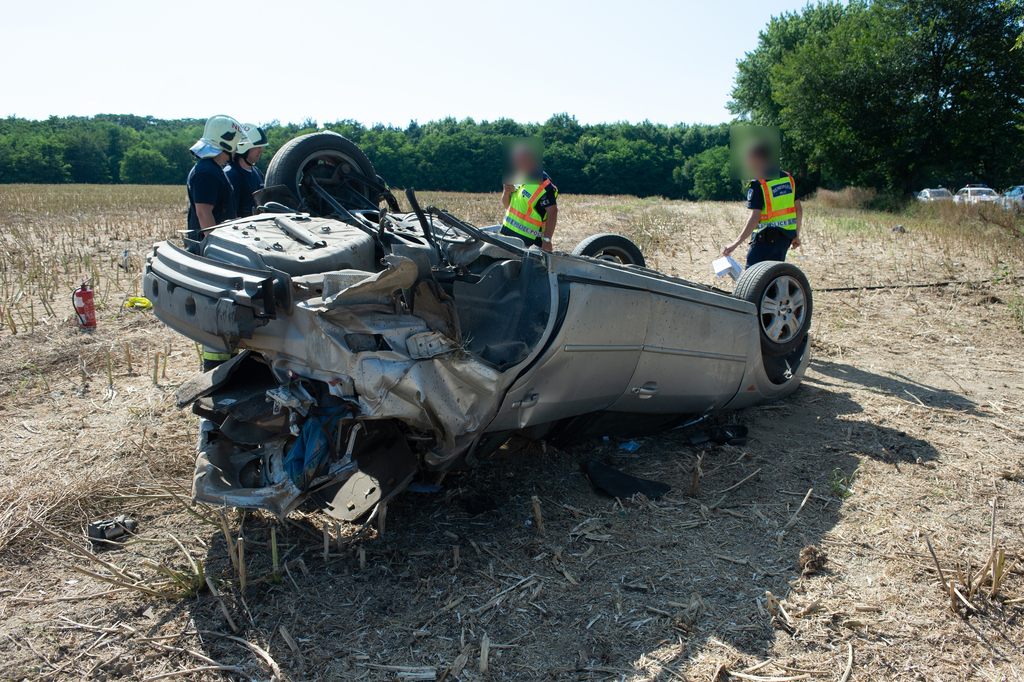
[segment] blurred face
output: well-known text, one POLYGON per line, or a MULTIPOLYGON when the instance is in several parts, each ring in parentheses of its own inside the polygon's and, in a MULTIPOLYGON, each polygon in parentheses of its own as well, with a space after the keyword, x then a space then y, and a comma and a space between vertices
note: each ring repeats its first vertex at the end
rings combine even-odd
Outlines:
POLYGON ((256 165, 262 155, 264 147, 256 147, 247 151, 245 159, 249 165, 256 165))
POLYGON ((520 146, 513 151, 511 160, 513 168, 517 173, 524 174, 529 174, 537 171, 539 164, 537 159, 532 150, 525 146, 520 146))
POLYGON ((753 175, 759 178, 765 176, 768 170, 770 162, 763 154, 756 150, 752 150, 747 156, 747 165, 753 175))

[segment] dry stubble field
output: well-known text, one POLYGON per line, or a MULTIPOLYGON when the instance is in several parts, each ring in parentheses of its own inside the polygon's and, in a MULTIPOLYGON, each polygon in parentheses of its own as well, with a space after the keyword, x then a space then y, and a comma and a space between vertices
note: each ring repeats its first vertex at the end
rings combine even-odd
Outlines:
MULTIPOLYGON (((805 245, 794 258, 817 288, 896 286, 815 293, 814 359, 801 390, 785 402, 718 418, 749 426, 752 438, 746 447, 693 447, 682 433, 649 436, 635 454, 603 440, 562 452, 542 444, 512 443, 478 470, 447 475, 438 494, 405 493, 390 504, 385 534, 344 527, 325 563, 322 542, 323 515, 299 512, 283 525, 262 514, 229 515, 231 537, 245 536, 248 589, 241 595, 213 510, 186 507, 197 418, 174 407, 173 390, 200 367, 194 344, 170 332, 148 312, 120 308, 135 288, 148 246, 184 225, 181 188, 4 186, 0 197, 0 679, 38 679, 691 680, 1017 680, 1024 662, 1024 529, 1021 525, 1024 376, 1020 314, 1021 245, 978 218, 953 212, 908 218, 807 204, 805 245), (611 500, 595 495, 578 467, 590 457, 672 486, 660 502, 611 500), (135 539, 96 553, 107 567, 83 555, 83 524, 122 512, 140 521, 135 539), (211 592, 169 598, 99 581, 101 577, 153 586, 162 566, 178 578, 157 592, 195 589, 197 567, 216 584, 238 632, 233 634, 211 592), (78 333, 71 318, 70 291, 88 272, 98 281, 99 327, 91 334, 78 333), (268 580, 271 527, 287 570, 279 585, 268 580), (828 555, 823 568, 801 575, 800 550, 813 544, 828 555), (465 501, 484 494, 498 509, 470 516, 465 501), (534 494, 541 500, 547 536, 532 526, 534 494), (991 585, 993 547, 1005 557, 997 590, 991 585), (701 474, 696 496, 690 490, 697 466, 701 474), (962 282, 919 289, 907 284, 962 282)), ((740 206, 564 195, 555 247, 568 250, 587 234, 614 230, 642 243, 650 266, 710 285, 710 260, 744 219, 740 206)), ((425 194, 425 202, 448 207, 480 225, 497 220, 497 196, 425 194)))

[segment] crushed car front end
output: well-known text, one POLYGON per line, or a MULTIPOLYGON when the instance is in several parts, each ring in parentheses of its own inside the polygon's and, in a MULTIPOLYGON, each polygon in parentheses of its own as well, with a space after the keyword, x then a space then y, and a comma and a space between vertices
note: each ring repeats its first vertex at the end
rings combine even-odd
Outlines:
POLYGON ((552 284, 543 256, 490 236, 490 241, 450 240, 441 250, 424 238, 415 214, 386 217, 390 227, 382 240, 379 229, 297 214, 266 214, 226 224, 207 235, 200 256, 168 243, 157 244, 149 260, 143 284, 159 318, 181 333, 219 353, 239 353, 230 362, 181 386, 178 402, 204 417, 194 489, 197 499, 226 505, 260 507, 284 516, 313 493, 340 517, 354 518, 405 484, 418 468, 440 469, 466 453, 493 417, 517 367, 529 361, 551 326, 552 284), (343 484, 357 472, 378 469, 374 459, 389 460, 386 479, 377 471, 357 501, 343 484))

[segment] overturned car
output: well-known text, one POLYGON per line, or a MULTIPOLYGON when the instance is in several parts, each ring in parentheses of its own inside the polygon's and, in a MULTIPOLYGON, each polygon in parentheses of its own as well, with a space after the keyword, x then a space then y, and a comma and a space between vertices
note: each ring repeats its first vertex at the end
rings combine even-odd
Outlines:
POLYGON ((489 228, 478 228, 436 207, 421 208, 412 191, 406 192, 412 211, 405 213, 358 147, 338 134, 316 133, 295 139, 275 154, 267 173, 267 188, 256 194, 261 213, 217 226, 199 243, 157 243, 145 269, 144 288, 159 318, 180 333, 233 359, 179 387, 178 401, 203 417, 193 487, 194 497, 207 503, 265 509, 283 517, 308 499, 338 519, 356 520, 399 492, 420 472, 477 463, 514 435, 568 441, 607 435, 629 435, 688 425, 721 410, 741 408, 785 396, 796 389, 808 365, 812 300, 806 277, 790 263, 762 263, 747 270, 730 293, 670 277, 644 267, 642 254, 630 240, 614 235, 591 237, 572 254, 543 252, 489 228))

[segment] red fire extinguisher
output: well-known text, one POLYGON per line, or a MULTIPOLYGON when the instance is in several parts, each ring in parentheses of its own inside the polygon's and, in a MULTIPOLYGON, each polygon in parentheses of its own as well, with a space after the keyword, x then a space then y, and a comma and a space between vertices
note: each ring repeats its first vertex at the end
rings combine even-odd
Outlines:
POLYGON ((90 288, 91 278, 82 283, 80 287, 73 292, 73 303, 77 316, 78 326, 84 328, 91 328, 96 326, 96 321, 93 291, 90 288))

